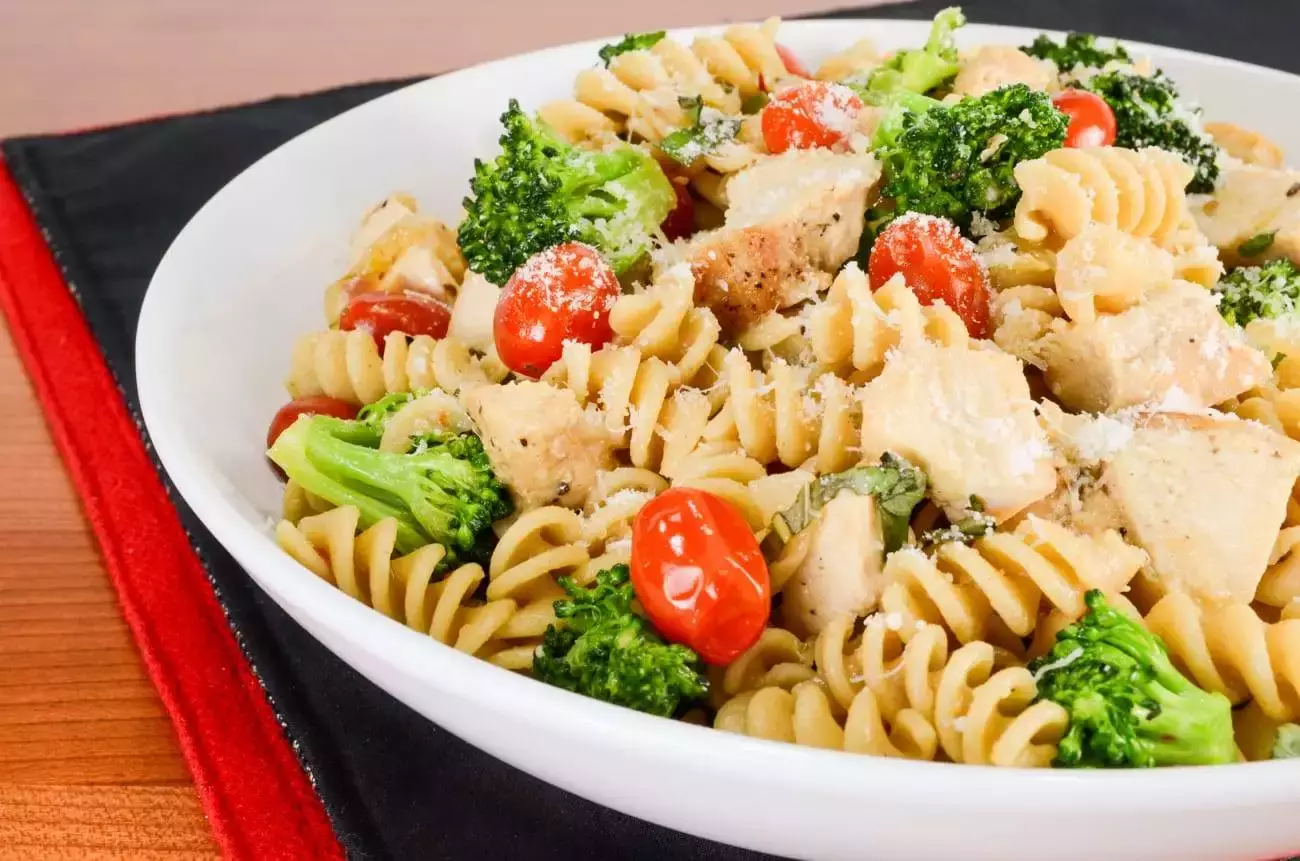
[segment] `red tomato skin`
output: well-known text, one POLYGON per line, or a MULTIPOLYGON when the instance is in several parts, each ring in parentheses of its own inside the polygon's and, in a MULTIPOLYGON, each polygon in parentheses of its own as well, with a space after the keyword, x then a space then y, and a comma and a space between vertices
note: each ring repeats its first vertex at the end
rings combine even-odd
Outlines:
POLYGON ((845 142, 851 130, 845 127, 853 122, 864 106, 860 98, 846 86, 819 81, 811 81, 774 95, 760 113, 760 127, 768 150, 776 155, 791 149, 833 148, 845 142))
POLYGON ((1053 106, 1068 117, 1069 121, 1064 146, 1072 148, 1111 146, 1116 138, 1116 120, 1112 109, 1102 98, 1087 90, 1065 89, 1052 98, 1053 106))
MULTIPOLYGON (((359 411, 357 407, 342 400, 324 395, 315 395, 298 398, 282 406, 275 414, 270 423, 266 439, 266 448, 270 449, 283 431, 304 415, 325 415, 345 419, 354 419, 359 411)), ((267 459, 273 470, 282 479, 286 477, 280 467, 267 459)))
POLYGON ((580 243, 564 243, 535 254, 512 275, 502 292, 494 314, 494 340, 501 361, 514 372, 537 379, 560 357, 564 341, 580 341, 597 350, 613 337, 608 314, 622 290, 614 272, 595 249, 580 243))
POLYGON ((381 291, 356 293, 350 297, 339 318, 339 328, 344 331, 357 330, 368 331, 382 351, 385 336, 392 332, 400 332, 409 336, 425 335, 437 339, 445 338, 450 322, 450 310, 445 304, 432 296, 418 291, 407 290, 399 293, 390 293, 381 291))
POLYGON ((695 231, 694 212, 694 202, 685 183, 679 183, 674 180, 673 185, 676 196, 676 203, 673 209, 665 219, 661 227, 666 237, 670 240, 682 239, 690 236, 695 231))
POLYGON ((989 332, 991 292, 987 274, 980 264, 972 244, 963 237, 951 221, 931 216, 905 215, 888 225, 875 240, 868 265, 871 290, 876 291, 900 271, 923 306, 942 301, 960 316, 972 337, 983 339, 989 332))
POLYGON ((640 602, 652 622, 666 639, 689 646, 707 663, 725 667, 756 642, 768 623, 771 607, 771 588, 768 570, 755 537, 737 508, 718 496, 693 488, 671 488, 643 506, 633 523, 631 581, 640 602))
POLYGON ((811 78, 812 76, 807 68, 794 53, 791 49, 777 42, 775 48, 783 63, 787 71, 792 75, 804 78, 811 78))

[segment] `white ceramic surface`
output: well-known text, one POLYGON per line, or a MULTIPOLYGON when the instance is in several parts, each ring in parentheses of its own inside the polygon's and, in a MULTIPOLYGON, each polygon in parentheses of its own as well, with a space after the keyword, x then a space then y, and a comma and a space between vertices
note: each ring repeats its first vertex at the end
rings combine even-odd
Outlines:
MULTIPOLYGON (((1119 772, 1019 771, 852 756, 753 740, 651 717, 568 694, 460 654, 369 610, 300 567, 277 549, 269 532, 281 495, 261 453, 267 421, 286 397, 280 384, 295 336, 321 326, 322 289, 342 270, 347 238, 365 209, 393 190, 410 191, 430 211, 454 222, 476 157, 493 152, 500 114, 510 96, 530 107, 568 93, 574 73, 593 62, 599 41, 533 53, 426 81, 359 107, 297 138, 251 167, 211 200, 177 238, 153 277, 140 320, 137 349, 139 396, 154 446, 185 500, 263 589, 327 647, 401 701, 474 745, 546 781, 641 818, 708 838, 784 855, 828 859, 1127 859, 1184 861, 1265 858, 1300 851, 1300 761, 1203 768, 1119 772)), ((1278 105, 1300 101, 1300 78, 1253 66, 1162 48, 1139 46, 1205 107, 1208 115, 1258 128, 1300 156, 1300 122, 1278 105)), ((918 22, 787 22, 780 38, 811 64, 866 34, 886 48, 920 44, 929 25, 918 22)), ((961 32, 962 44, 1023 44, 1034 32, 972 25, 961 32)))

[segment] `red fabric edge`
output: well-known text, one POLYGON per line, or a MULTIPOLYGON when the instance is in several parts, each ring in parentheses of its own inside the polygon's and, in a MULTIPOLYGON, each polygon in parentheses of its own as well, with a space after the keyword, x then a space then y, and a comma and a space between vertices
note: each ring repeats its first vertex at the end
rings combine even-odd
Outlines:
POLYGON ((239 859, 344 858, 323 807, 298 761, 229 626, 95 340, 44 241, 38 225, 6 167, 0 161, 0 306, 100 546, 105 564, 146 667, 172 721, 215 837, 226 857, 239 859))

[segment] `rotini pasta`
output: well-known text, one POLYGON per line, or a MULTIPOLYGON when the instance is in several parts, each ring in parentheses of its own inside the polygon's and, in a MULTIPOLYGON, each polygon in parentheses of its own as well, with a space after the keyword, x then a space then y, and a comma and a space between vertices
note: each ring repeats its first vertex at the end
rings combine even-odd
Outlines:
POLYGON ((858 383, 865 382, 880 372, 889 351, 905 341, 925 338, 946 346, 965 346, 969 340, 966 326, 958 315, 945 305, 922 306, 899 275, 872 293, 866 276, 855 263, 848 263, 832 283, 825 301, 814 309, 809 317, 808 336, 818 365, 858 383))
POLYGON ((1192 168, 1175 155, 1158 149, 1128 150, 1116 147, 1057 149, 1040 158, 1018 164, 1014 173, 1023 193, 1015 211, 1014 227, 1018 235, 1029 242, 1044 242, 1050 238, 1062 243, 1079 235, 1092 222, 1113 226, 1133 236, 1148 239, 1163 249, 1171 245, 1191 219, 1184 192, 1193 175, 1192 168))
POLYGON ((517 603, 511 599, 480 601, 473 597, 485 575, 480 565, 464 564, 435 582, 435 573, 445 554, 439 545, 428 545, 399 558, 393 558, 397 529, 395 520, 383 520, 357 535, 359 513, 354 506, 345 506, 301 519, 297 525, 282 520, 276 528, 276 541, 291 557, 340 590, 398 622, 468 654, 479 656, 508 669, 525 669, 531 665, 531 651, 504 642, 519 633, 515 626, 517 603))
POLYGON ((1119 313, 1140 302, 1147 291, 1170 283, 1174 277, 1174 257, 1147 240, 1134 237, 1111 225, 1096 223, 1085 226, 1079 234, 1067 240, 1056 256, 1056 289, 1062 309, 1071 320, 1090 323, 1101 313, 1119 313))
POLYGON ((729 394, 728 407, 735 423, 739 444, 746 454, 763 464, 779 461, 789 467, 797 467, 814 458, 813 472, 824 473, 841 471, 856 462, 859 419, 851 387, 833 374, 822 374, 814 380, 808 370, 777 360, 767 372, 754 371, 742 352, 734 350, 727 355, 724 365, 729 394))
POLYGON ((454 339, 435 340, 426 336, 411 338, 396 332, 387 335, 380 350, 370 333, 360 330, 327 330, 302 336, 294 346, 286 387, 293 398, 322 394, 359 405, 372 403, 387 394, 438 388, 451 393, 472 382, 497 382, 504 378, 506 369, 493 358, 479 358, 454 339))
POLYGON ((1040 605, 1045 601, 1073 621, 1084 613, 1083 594, 1094 588, 1113 593, 1121 592, 1146 561, 1146 553, 1125 543, 1118 533, 1109 532, 1097 537, 1079 535, 1058 524, 1030 516, 1014 533, 993 533, 968 545, 958 542, 943 543, 931 556, 914 549, 892 554, 886 564, 886 578, 890 583, 881 598, 881 611, 899 615, 904 642, 911 637, 917 621, 946 627, 961 644, 990 639, 997 644, 1018 648, 1004 637, 1007 630, 1016 637, 1029 636, 1038 621, 1040 605))
POLYGON ((1300 717, 1300 619, 1290 618, 1271 624, 1265 623, 1249 605, 1233 603, 1215 607, 1203 607, 1184 593, 1173 592, 1161 599, 1146 616, 1147 626, 1165 642, 1174 661, 1203 689, 1224 694, 1236 705, 1251 699, 1265 715, 1280 721, 1292 721, 1300 717))
POLYGON ((1205 131, 1231 156, 1251 165, 1275 169, 1283 166, 1284 153, 1279 145, 1267 137, 1253 130, 1228 122, 1209 122, 1204 125, 1205 131))

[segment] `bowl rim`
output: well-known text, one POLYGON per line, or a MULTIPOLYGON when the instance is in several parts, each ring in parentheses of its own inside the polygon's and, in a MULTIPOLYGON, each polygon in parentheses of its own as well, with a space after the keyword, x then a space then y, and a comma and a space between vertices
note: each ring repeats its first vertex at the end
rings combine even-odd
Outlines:
MULTIPOLYGON (((1300 803, 1300 760, 1154 769, 1100 770, 1013 769, 854 755, 756 739, 651 716, 560 690, 454 650, 371 609, 308 571, 280 550, 267 530, 254 525, 223 499, 192 443, 181 431, 178 403, 171 400, 164 370, 170 336, 164 296, 181 288, 171 272, 183 266, 189 247, 204 230, 205 216, 241 185, 293 156, 302 138, 325 133, 344 117, 393 100, 409 99, 411 92, 489 67, 501 67, 517 60, 605 44, 621 35, 543 48, 451 72, 406 86, 338 115, 281 145, 240 173, 199 209, 169 246, 151 280, 137 326, 136 372, 140 409, 151 443, 171 482, 199 518, 259 586, 298 620, 302 613, 375 662, 387 664, 404 678, 451 692, 474 708, 527 713, 530 721, 557 735, 580 733, 597 744, 634 743, 658 760, 698 771, 722 770, 759 784, 778 776, 785 791, 816 795, 869 792, 874 785, 900 803, 951 804, 1004 809, 1006 794, 1015 793, 1021 813, 1083 803, 1096 812, 1112 809, 1164 811, 1300 803)), ((928 19, 784 20, 782 32, 834 30, 846 41, 874 32, 929 27, 928 19)), ((1300 96, 1300 75, 1202 53, 1123 39, 1130 48, 1210 65, 1222 64, 1285 78, 1300 96)), ((970 24, 963 30, 963 43, 1059 32, 1028 27, 970 24)), ((673 37, 716 32, 726 25, 670 29, 673 37)))

